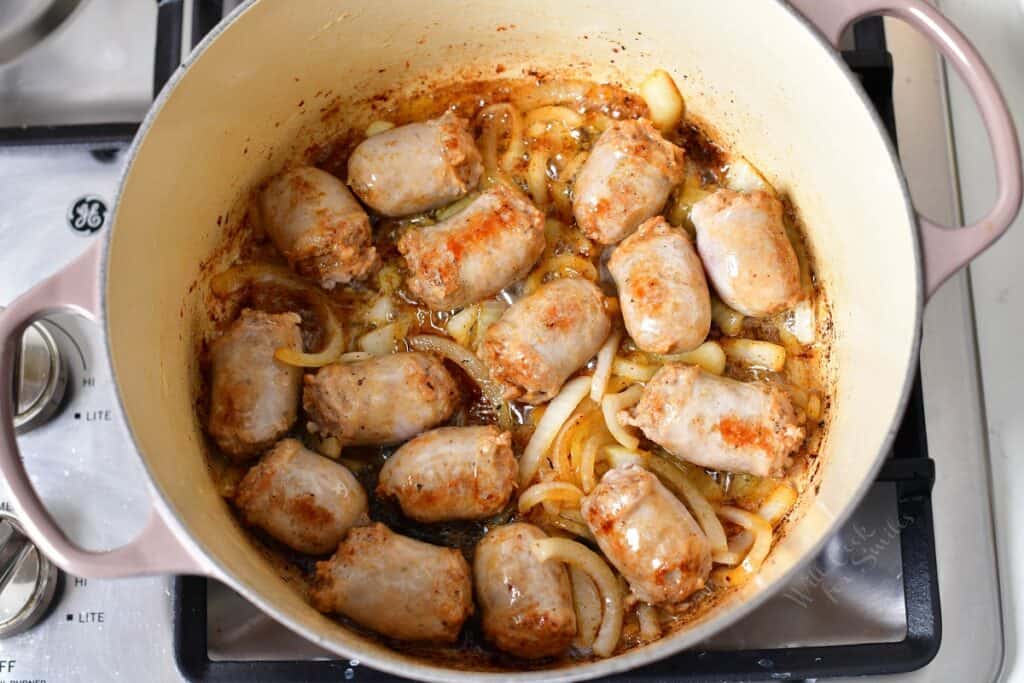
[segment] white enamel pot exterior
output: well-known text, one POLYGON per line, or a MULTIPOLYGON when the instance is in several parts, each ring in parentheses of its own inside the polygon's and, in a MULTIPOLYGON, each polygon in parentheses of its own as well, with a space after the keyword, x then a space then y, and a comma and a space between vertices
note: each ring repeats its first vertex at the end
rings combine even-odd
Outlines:
POLYGON ((0 469, 10 485, 28 534, 57 564, 78 576, 107 577, 160 573, 193 573, 218 578, 310 641, 372 667, 415 678, 452 681, 509 680, 510 674, 455 671, 397 654, 319 614, 283 581, 247 540, 212 483, 203 454, 203 434, 193 406, 198 376, 196 345, 202 313, 201 263, 224 264, 233 254, 219 247, 248 190, 337 126, 321 124, 322 108, 420 82, 494 74, 499 63, 510 77, 530 68, 634 86, 654 67, 675 74, 691 114, 714 124, 717 137, 746 156, 798 206, 831 308, 834 337, 830 366, 835 387, 834 414, 821 455, 820 491, 806 500, 799 520, 782 539, 759 575, 700 620, 661 640, 611 659, 563 669, 516 674, 516 680, 575 680, 613 674, 692 646, 754 609, 819 550, 864 495, 887 452, 900 420, 916 365, 922 308, 928 293, 1005 231, 1017 212, 1021 197, 1020 156, 1011 121, 990 76, 971 46, 928 5, 916 0, 804 0, 804 15, 784 3, 746 0, 611 3, 591 0, 493 2, 329 0, 254 0, 238 10, 203 42, 167 85, 141 128, 121 185, 114 223, 104 242, 0 312, 0 383, 11 379, 16 338, 31 320, 67 307, 104 320, 122 408, 151 483, 154 511, 147 529, 129 545, 104 553, 84 552, 63 535, 29 484, 12 432, 10 398, 0 397, 0 469), (859 87, 830 45, 851 20, 869 13, 893 13, 921 28, 961 73, 977 97, 991 137, 1000 185, 997 206, 979 225, 949 231, 915 215, 891 144, 859 87))

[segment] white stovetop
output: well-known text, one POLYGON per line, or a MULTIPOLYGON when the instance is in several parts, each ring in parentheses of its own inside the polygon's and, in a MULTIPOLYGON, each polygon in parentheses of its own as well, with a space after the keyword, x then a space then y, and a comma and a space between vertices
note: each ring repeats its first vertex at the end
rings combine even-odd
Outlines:
MULTIPOLYGON (((1024 520, 1024 499, 1018 488, 1024 477, 1024 404, 1018 392, 1024 384, 1024 266, 1024 216, 998 244, 940 290, 927 307, 922 355, 929 441, 987 450, 999 573, 997 586, 989 576, 971 573, 972 557, 944 564, 941 557, 951 549, 942 545, 956 542, 948 537, 938 541, 940 585, 974 585, 980 600, 997 589, 1002 605, 1002 643, 996 640, 1000 624, 980 624, 967 612, 943 611, 945 646, 951 638, 964 637, 981 652, 1003 648, 1000 670, 980 668, 960 679, 938 665, 943 652, 920 680, 1024 681, 1024 537, 1017 525, 1024 520), (942 339, 928 332, 938 319, 963 314, 968 322, 961 335, 951 334, 942 339), (959 411, 980 411, 985 431, 976 434, 959 411), (980 384, 961 368, 979 364, 980 384), (928 387, 929 371, 943 380, 928 387)), ((887 30, 896 66, 896 103, 901 153, 915 161, 906 171, 916 203, 927 214, 940 220, 977 219, 989 209, 995 197, 994 171, 986 135, 972 99, 957 78, 939 68, 929 46, 896 22, 887 21, 887 30), (950 146, 936 145, 937 136, 924 133, 934 124, 919 105, 938 89, 946 95, 949 109, 950 146), (901 66, 916 62, 920 66, 932 59, 934 79, 901 79, 901 66), (951 170, 960 196, 948 193, 942 170, 951 170)), ((1024 2, 1017 0, 939 0, 936 4, 977 45, 1002 88, 1019 131, 1024 131, 1024 2)), ((935 494, 936 516, 950 515, 961 502, 943 497, 943 469, 939 467, 935 494)), ((988 533, 985 514, 961 521, 964 533, 988 533)))
MULTIPOLYGON (((937 464, 937 480, 933 496, 943 620, 943 645, 934 663, 917 672, 897 677, 870 679, 903 683, 922 681, 1024 681, 1024 537, 1012 522, 1024 519, 1024 498, 1017 496, 1015 482, 1024 480, 1024 402, 1012 392, 1024 383, 1024 363, 1015 352, 1024 347, 1024 267, 1017 263, 1024 254, 1024 225, 1019 225, 970 270, 951 279, 929 303, 925 316, 922 367, 930 453, 937 464), (995 493, 994 506, 999 575, 985 552, 963 553, 963 539, 992 533, 991 514, 987 501, 990 484, 995 493), (1003 623, 991 618, 993 603, 1002 600, 1003 623)), ((959 211, 960 199, 951 189, 957 177, 967 218, 982 214, 992 199, 994 183, 985 137, 970 100, 955 81, 949 88, 953 148, 960 172, 954 174, 947 137, 948 120, 943 109, 944 75, 934 51, 911 31, 889 21, 887 32, 896 67, 896 107, 900 150, 917 206, 934 219, 953 222, 959 211)), ((939 0, 938 4, 980 48, 1004 88, 1019 129, 1024 131, 1024 0, 939 0)), ((139 579, 108 586, 110 591, 145 590, 160 596, 159 604, 149 604, 146 615, 132 614, 138 635, 128 652, 98 633, 95 643, 105 652, 91 654, 109 663, 111 677, 121 674, 135 680, 181 681, 172 659, 169 606, 163 594, 167 579, 139 579)), ((89 596, 77 589, 68 592, 62 612, 79 609, 70 603, 89 596)), ((98 591, 107 582, 90 582, 90 591, 98 591)))
MULTIPOLYGON (((1007 681, 1024 682, 1024 535, 1018 526, 1024 521, 1024 498, 1019 487, 1024 480, 1024 402, 1019 392, 1024 383, 1024 264, 1024 218, 1020 218, 1008 234, 970 268, 969 279, 976 320, 978 358, 980 362, 991 467, 1006 646, 1002 678, 1007 681)), ((1020 0, 941 0, 941 9, 970 36, 975 36, 984 55, 1003 88, 1010 110, 1014 113, 1018 131, 1024 132, 1024 3, 1020 0)), ((951 119, 964 216, 970 221, 984 214, 994 200, 994 173, 986 139, 977 113, 964 87, 954 79, 949 84, 951 119)))

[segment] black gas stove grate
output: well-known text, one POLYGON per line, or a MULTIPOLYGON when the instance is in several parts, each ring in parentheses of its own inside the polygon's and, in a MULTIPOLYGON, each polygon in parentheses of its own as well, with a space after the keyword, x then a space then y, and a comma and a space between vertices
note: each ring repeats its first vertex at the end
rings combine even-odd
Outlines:
MULTIPOLYGON (((936 655, 942 637, 930 491, 935 478, 934 462, 928 457, 920 376, 915 379, 906 414, 893 447, 893 456, 884 464, 877 481, 896 484, 899 519, 912 520, 900 533, 907 630, 901 642, 735 651, 688 651, 613 678, 622 682, 779 680, 780 671, 789 680, 900 673, 920 669, 936 655)), ((175 581, 173 608, 175 655, 182 674, 190 680, 217 683, 250 681, 313 682, 345 680, 346 661, 211 661, 207 653, 207 579, 182 576, 175 581)), ((880 17, 860 21, 854 28, 854 48, 842 55, 857 76, 895 142, 895 127, 892 93, 893 69, 880 17)), ((183 23, 183 0, 160 0, 155 86, 158 91, 178 66, 183 23)), ((36 130, 18 137, 17 142, 39 141, 103 141, 104 134, 115 132, 96 127, 76 127, 72 130, 36 130)), ((221 0, 193 0, 192 42, 196 43, 223 18, 221 0)), ((365 681, 398 681, 394 676, 359 667, 358 678, 365 681)))

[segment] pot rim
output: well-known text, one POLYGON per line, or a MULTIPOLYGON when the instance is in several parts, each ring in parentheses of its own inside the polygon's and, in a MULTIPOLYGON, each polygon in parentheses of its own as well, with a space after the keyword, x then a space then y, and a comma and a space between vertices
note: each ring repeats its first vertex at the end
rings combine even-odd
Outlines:
POLYGON ((862 501, 890 452, 907 406, 919 360, 924 299, 924 280, 921 238, 911 196, 894 144, 879 115, 855 75, 814 24, 783 0, 772 0, 806 29, 829 60, 843 73, 869 115, 886 148, 891 166, 903 196, 906 221, 912 231, 914 279, 916 284, 913 335, 900 396, 882 444, 868 472, 844 507, 834 514, 825 530, 792 566, 746 600, 727 606, 692 629, 685 629, 615 657, 556 669, 518 672, 461 670, 413 661, 405 655, 381 656, 356 650, 344 651, 327 644, 315 629, 280 614, 272 601, 228 572, 214 554, 204 552, 186 527, 141 452, 125 407, 109 341, 110 325, 107 313, 107 268, 113 234, 117 228, 121 198, 144 140, 176 87, 215 40, 261 0, 245 0, 205 36, 178 66, 152 104, 131 143, 115 194, 113 220, 104 240, 100 265, 100 309, 104 322, 104 347, 116 389, 117 406, 125 417, 124 423, 149 481, 154 506, 176 538, 206 571, 208 577, 220 580, 278 622, 317 645, 381 671, 400 676, 447 683, 465 683, 479 680, 564 683, 617 674, 669 657, 740 621, 774 595, 815 557, 862 501))

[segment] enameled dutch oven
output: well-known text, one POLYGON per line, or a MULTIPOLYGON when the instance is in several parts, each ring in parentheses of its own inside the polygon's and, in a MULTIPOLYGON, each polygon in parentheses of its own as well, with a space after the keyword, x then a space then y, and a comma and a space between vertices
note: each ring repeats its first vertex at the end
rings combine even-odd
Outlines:
POLYGON ((614 674, 690 647, 749 613, 817 552, 862 498, 887 453, 903 411, 917 359, 923 302, 944 280, 998 238, 1016 216, 1021 198, 1021 158, 1010 116, 993 80, 975 50, 935 9, 920 0, 680 1, 519 0, 515 2, 323 0, 252 0, 237 10, 204 40, 168 83, 141 127, 120 186, 115 219, 105 239, 53 277, 41 283, 0 313, 0 386, 10 386, 17 338, 30 321, 65 308, 105 321, 109 353, 124 414, 152 487, 153 515, 138 539, 108 552, 87 552, 66 539, 31 487, 17 449, 9 394, 0 396, 1 465, 29 535, 60 567, 80 577, 111 577, 160 573, 191 573, 220 579, 288 627, 329 650, 385 671, 420 679, 455 681, 509 680, 509 674, 459 671, 397 653, 316 612, 264 561, 232 518, 208 473, 194 401, 198 376, 195 320, 201 319, 202 287, 190 287, 224 239, 220 222, 254 185, 278 169, 299 147, 331 133, 322 122, 329 104, 352 101, 405 84, 493 73, 499 63, 511 77, 530 68, 634 86, 654 67, 676 74, 690 113, 714 124, 719 139, 743 153, 793 200, 802 216, 832 314, 833 415, 821 456, 820 490, 810 497, 758 576, 700 619, 652 644, 603 660, 563 669, 516 674, 516 680, 574 680, 614 674), (890 141, 856 80, 832 48, 843 28, 858 17, 879 13, 897 16, 923 32, 961 75, 977 100, 992 146, 999 186, 995 208, 976 224, 953 231, 916 214, 890 141))

